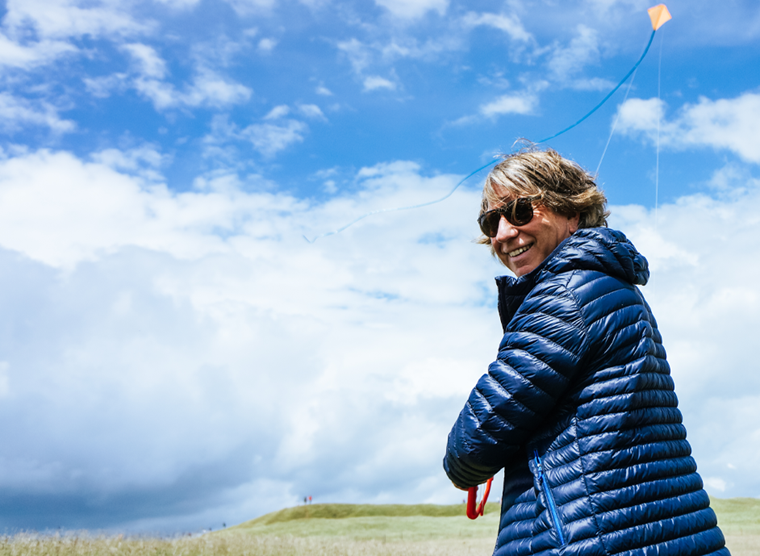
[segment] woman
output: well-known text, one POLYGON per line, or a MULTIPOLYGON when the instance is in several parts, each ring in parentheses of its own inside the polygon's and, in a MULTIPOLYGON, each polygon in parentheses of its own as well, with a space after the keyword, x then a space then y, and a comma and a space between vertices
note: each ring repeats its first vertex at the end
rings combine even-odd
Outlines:
POLYGON ((533 150, 509 156, 492 170, 486 180, 479 224, 493 254, 518 277, 498 277, 498 307, 504 332, 496 361, 477 383, 449 436, 444 468, 454 485, 463 489, 483 483, 503 468, 505 473, 499 533, 494 554, 498 556, 526 555, 729 556, 691 453, 656 321, 637 286, 646 284, 649 275, 647 261, 621 233, 606 228, 606 199, 588 173, 552 150, 533 150))

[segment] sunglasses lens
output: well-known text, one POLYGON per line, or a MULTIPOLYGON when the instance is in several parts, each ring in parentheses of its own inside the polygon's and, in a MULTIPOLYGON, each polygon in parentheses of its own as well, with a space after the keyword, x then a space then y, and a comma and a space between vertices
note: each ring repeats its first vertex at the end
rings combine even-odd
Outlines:
POLYGON ((493 211, 487 215, 487 217, 485 220, 484 232, 486 236, 490 237, 494 237, 497 235, 500 221, 502 214, 500 211, 493 211))
POLYGON ((531 201, 525 198, 521 198, 516 200, 515 204, 510 215, 513 218, 508 218, 513 225, 518 226, 524 225, 531 221, 533 217, 533 209, 531 201))
POLYGON ((482 214, 478 219, 478 223, 483 234, 488 237, 495 237, 498 231, 498 227, 501 214, 497 211, 493 210, 482 214))
POLYGON ((521 226, 526 224, 532 220, 533 216, 533 211, 532 200, 525 198, 519 198, 498 209, 491 210, 483 214, 478 218, 478 222, 484 235, 491 238, 495 237, 498 232, 499 225, 502 215, 514 226, 521 226))

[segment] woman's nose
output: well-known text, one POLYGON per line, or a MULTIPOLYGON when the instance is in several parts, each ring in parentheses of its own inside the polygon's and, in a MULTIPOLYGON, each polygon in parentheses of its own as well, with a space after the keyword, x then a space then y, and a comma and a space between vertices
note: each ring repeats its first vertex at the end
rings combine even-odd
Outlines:
POLYGON ((501 215, 497 232, 495 239, 498 241, 503 242, 517 235, 518 231, 516 227, 509 223, 504 215, 501 215))

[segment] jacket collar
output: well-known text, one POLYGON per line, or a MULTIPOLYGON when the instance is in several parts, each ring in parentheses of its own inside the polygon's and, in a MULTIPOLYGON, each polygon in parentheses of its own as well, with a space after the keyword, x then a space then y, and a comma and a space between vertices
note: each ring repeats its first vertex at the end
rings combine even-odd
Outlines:
POLYGON ((622 232, 605 228, 587 228, 579 230, 559 244, 551 254, 535 269, 522 277, 502 276, 496 278, 498 293, 498 310, 504 330, 526 297, 538 283, 552 276, 576 270, 595 270, 621 279, 633 285, 645 285, 649 277, 648 263, 622 232))

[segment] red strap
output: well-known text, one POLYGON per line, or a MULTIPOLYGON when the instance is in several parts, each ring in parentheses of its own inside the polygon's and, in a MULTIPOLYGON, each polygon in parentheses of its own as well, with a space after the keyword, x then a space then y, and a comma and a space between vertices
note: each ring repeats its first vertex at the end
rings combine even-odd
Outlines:
POLYGON ((489 495, 493 478, 493 477, 487 480, 483 497, 479 505, 476 508, 478 486, 469 488, 468 490, 467 511, 466 509, 467 517, 474 520, 479 516, 485 515, 484 514, 485 505, 489 495))

